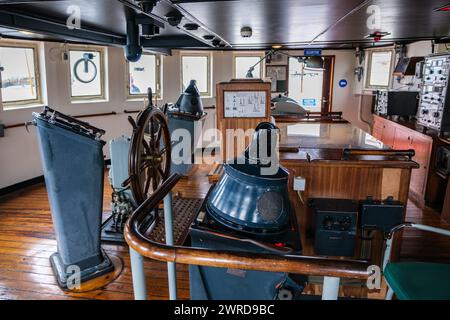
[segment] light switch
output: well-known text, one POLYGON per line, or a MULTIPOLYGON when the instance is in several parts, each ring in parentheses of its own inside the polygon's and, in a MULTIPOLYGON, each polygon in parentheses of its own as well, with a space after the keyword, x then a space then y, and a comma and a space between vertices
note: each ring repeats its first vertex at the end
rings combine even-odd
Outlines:
POLYGON ((305 178, 300 176, 296 176, 295 178, 294 176, 294 184, 293 189, 296 191, 304 191, 306 186, 306 180, 305 178))

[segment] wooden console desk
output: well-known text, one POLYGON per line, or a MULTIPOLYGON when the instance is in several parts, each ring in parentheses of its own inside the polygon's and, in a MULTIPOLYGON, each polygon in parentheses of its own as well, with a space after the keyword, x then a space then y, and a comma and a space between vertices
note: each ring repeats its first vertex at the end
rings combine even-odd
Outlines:
MULTIPOLYGON (((418 168, 418 164, 406 158, 396 158, 365 156, 353 157, 343 160, 342 153, 345 148, 369 150, 386 150, 390 148, 362 130, 350 124, 334 123, 276 123, 281 131, 281 146, 300 146, 299 150, 295 152, 280 152, 280 162, 290 171, 290 184, 295 176, 300 176, 306 179, 306 188, 301 197, 290 187, 290 200, 294 205, 300 227, 304 249, 306 255, 314 255, 311 236, 312 221, 311 212, 308 206, 308 198, 326 198, 363 200, 370 196, 376 199, 386 199, 389 195, 406 204, 408 199, 411 170, 418 168)), ((372 243, 372 263, 381 264, 382 242, 381 235, 377 235, 372 243)), ((393 251, 394 257, 399 254, 400 241, 396 241, 396 247, 393 251)), ((354 258, 359 259, 358 245, 354 258)))

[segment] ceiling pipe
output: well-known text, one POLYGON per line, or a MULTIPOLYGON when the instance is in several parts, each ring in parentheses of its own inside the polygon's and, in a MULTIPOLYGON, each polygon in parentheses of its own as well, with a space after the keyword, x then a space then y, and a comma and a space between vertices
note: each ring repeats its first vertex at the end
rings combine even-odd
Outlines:
MULTIPOLYGON (((138 13, 142 14, 162 23, 166 23, 166 22, 170 24, 167 18, 162 18, 152 13, 148 13, 142 10, 142 8, 134 3, 129 1, 130 0, 116 0, 118 1, 128 8, 133 10, 138 13)), ((188 35, 206 44, 211 47, 213 46, 211 43, 198 36, 193 33, 178 26, 176 28, 188 35)))
POLYGON ((136 23, 135 18, 128 18, 126 24, 126 46, 124 47, 125 55, 126 59, 131 62, 135 62, 140 59, 143 51, 142 46, 140 42, 139 27, 136 23))

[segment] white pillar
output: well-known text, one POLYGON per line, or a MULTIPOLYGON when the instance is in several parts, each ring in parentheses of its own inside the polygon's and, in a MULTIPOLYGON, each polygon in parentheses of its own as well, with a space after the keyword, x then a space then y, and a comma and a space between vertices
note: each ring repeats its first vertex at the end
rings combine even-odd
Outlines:
POLYGON ((340 278, 334 277, 329 277, 325 276, 324 278, 323 285, 322 300, 337 300, 338 298, 339 288, 340 278))
MULTIPOLYGON (((173 225, 172 202, 172 192, 169 192, 164 199, 164 211, 165 227, 166 245, 174 245, 173 234, 173 225)), ((174 262, 167 262, 168 274, 169 294, 170 300, 177 300, 176 270, 176 266, 174 262)))
POLYGON ((145 277, 144 264, 144 257, 132 248, 130 246, 130 256, 132 276, 134 295, 136 300, 146 300, 147 298, 146 281, 145 277))

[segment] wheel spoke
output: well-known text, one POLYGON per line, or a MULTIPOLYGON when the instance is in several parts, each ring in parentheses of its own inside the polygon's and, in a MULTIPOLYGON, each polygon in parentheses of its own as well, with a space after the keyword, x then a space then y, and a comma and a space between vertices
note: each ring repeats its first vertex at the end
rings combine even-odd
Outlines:
POLYGON ((149 154, 151 154, 151 150, 149 145, 145 139, 144 137, 142 141, 145 149, 145 151, 149 154))
POLYGON ((151 162, 147 160, 143 162, 140 167, 140 171, 142 171, 149 167, 150 165, 151 167, 151 162))
POLYGON ((159 166, 157 169, 158 173, 160 174, 161 178, 164 178, 164 173, 161 167, 159 166))
POLYGON ((150 118, 150 147, 153 149, 151 150, 155 150, 154 127, 153 118, 154 117, 150 118))
POLYGON ((153 180, 151 175, 150 170, 152 170, 151 167, 148 167, 146 171, 146 182, 144 190, 144 195, 147 195, 149 190, 150 184, 151 181, 153 180))
POLYGON ((166 146, 159 151, 159 156, 161 156, 167 151, 168 147, 166 146))

